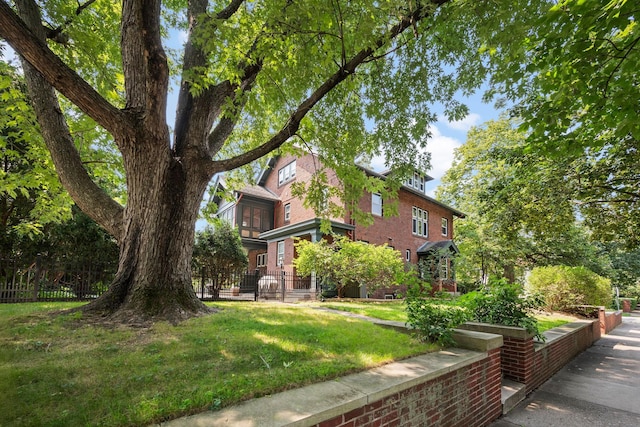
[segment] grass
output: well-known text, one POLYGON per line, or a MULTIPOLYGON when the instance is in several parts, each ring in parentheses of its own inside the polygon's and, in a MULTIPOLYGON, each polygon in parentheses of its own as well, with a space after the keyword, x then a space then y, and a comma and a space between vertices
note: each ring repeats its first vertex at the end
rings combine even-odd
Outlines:
MULTIPOLYGON (((376 318, 386 320, 406 322, 407 319, 404 302, 400 300, 384 301, 373 301, 369 302, 345 300, 337 301, 330 300, 325 302, 314 302, 310 304, 337 310, 345 311, 376 318)), ((543 332, 570 322, 570 318, 563 315, 541 314, 535 316, 538 321, 539 332, 543 332)))
POLYGON ((247 399, 329 379, 436 349, 404 334, 355 319, 307 307, 260 303, 236 303, 214 304, 222 310, 213 315, 190 320, 177 326, 159 323, 149 328, 91 326, 84 324, 81 313, 51 315, 51 310, 74 307, 80 303, 0 304, 0 425, 25 426, 145 425, 210 409, 218 409, 247 399))

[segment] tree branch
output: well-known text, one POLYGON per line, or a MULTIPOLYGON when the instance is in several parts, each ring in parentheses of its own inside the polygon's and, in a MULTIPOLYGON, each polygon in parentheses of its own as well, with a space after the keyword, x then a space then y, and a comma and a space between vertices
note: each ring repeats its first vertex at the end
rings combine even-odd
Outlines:
POLYGON ((62 34, 66 27, 73 22, 73 18, 78 16, 87 8, 97 0, 89 0, 83 4, 79 4, 77 8, 73 17, 66 20, 64 24, 60 25, 55 28, 46 27, 46 37, 55 41, 62 44, 66 44, 67 40, 62 34))
MULTIPOLYGON (((0 36, 41 74, 47 82, 113 135, 122 135, 128 121, 123 113, 107 101, 74 71, 67 66, 62 60, 49 49, 44 40, 44 33, 42 38, 38 38, 16 14, 4 0, 0 0, 0 36)), ((39 21, 38 28, 43 28, 39 21)))
MULTIPOLYGON (((214 119, 220 112, 220 107, 225 96, 231 89, 229 82, 224 82, 206 90, 199 97, 194 98, 190 91, 190 84, 187 76, 190 71, 199 67, 205 67, 207 62, 204 52, 195 44, 193 39, 194 33, 199 25, 198 19, 206 19, 207 0, 192 0, 189 5, 188 16, 190 28, 188 38, 185 47, 182 78, 177 108, 174 138, 175 142, 174 151, 176 156, 182 157, 187 145, 187 141, 206 139, 206 135, 191 135, 199 129, 205 129, 207 133, 214 119), (206 120, 203 126, 198 122, 206 120)), ((213 19, 225 20, 233 16, 244 2, 244 0, 232 0, 227 7, 217 13, 213 19)))
MULTIPOLYGON (((39 71, 23 58, 22 62, 30 98, 40 125, 43 138, 50 152, 61 182, 72 198, 81 209, 103 227, 119 241, 122 235, 123 208, 106 194, 91 178, 83 166, 81 158, 77 150, 58 102, 54 89, 39 71)), ((27 25, 34 29, 33 37, 37 37, 44 42, 46 35, 42 26, 38 7, 34 0, 23 0, 18 2, 21 15, 27 25)))
MULTIPOLYGON (((304 100, 290 116, 283 128, 266 142, 259 146, 247 152, 225 160, 212 161, 209 168, 211 174, 234 169, 252 162, 278 148, 297 132, 302 120, 314 106, 336 87, 354 73, 359 66, 369 60, 377 50, 384 46, 389 40, 393 40, 407 29, 414 26, 416 22, 427 16, 429 8, 425 6, 420 6, 404 17, 384 35, 379 38, 371 47, 364 48, 342 66, 311 94, 308 98, 304 100)), ((449 0, 434 0, 429 3, 435 7, 445 3, 449 0)))

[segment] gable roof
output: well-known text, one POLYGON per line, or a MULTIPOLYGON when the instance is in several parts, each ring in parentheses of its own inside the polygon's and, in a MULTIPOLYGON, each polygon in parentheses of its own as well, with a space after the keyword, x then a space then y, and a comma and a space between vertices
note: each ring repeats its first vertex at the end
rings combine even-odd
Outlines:
POLYGON ((420 246, 417 250, 417 254, 428 254, 428 253, 444 249, 448 249, 453 253, 459 253, 458 248, 452 240, 442 240, 444 241, 427 242, 420 246))
MULTIPOLYGON (((442 207, 452 212, 456 216, 460 218, 465 218, 466 216, 464 213, 452 207, 429 196, 407 185, 403 184, 401 188, 404 190, 416 195, 432 203, 442 207)), ((390 171, 386 171, 385 174, 378 173, 361 165, 356 165, 360 168, 366 173, 372 176, 377 177, 381 179, 386 179, 390 171)), ((429 178, 429 180, 433 180, 433 178, 425 174, 425 176, 429 178)))
MULTIPOLYGON (((271 201, 280 201, 280 197, 265 187, 258 185, 248 185, 241 189, 234 192, 238 193, 243 194, 254 197, 271 201)), ((227 190, 226 184, 221 176, 217 176, 214 186, 214 202, 219 204, 221 200, 221 196, 218 193, 219 189, 222 192, 228 191, 227 190)))

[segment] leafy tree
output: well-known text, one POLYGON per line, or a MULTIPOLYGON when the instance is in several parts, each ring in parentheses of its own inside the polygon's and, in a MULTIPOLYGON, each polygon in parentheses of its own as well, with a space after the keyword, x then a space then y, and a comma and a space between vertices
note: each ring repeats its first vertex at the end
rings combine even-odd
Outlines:
POLYGON ((60 222, 70 217, 71 201, 59 182, 39 132, 34 113, 29 104, 23 79, 14 66, 0 61, 0 230, 3 238, 0 242, 0 259, 21 255, 20 246, 43 233, 43 229, 47 224, 60 222))
POLYGON ((293 263, 299 275, 306 276, 315 273, 322 279, 335 284, 339 297, 342 297, 345 288, 352 284, 359 286, 366 286, 368 291, 373 292, 377 289, 390 287, 398 284, 404 273, 404 265, 399 252, 384 245, 373 245, 357 241, 353 241, 346 237, 334 236, 332 243, 324 239, 317 242, 302 240, 296 241, 296 248, 297 256, 293 263))
MULTIPOLYGON (((475 47, 483 27, 495 26, 495 19, 511 19, 512 8, 502 1, 470 5, 463 1, 442 0, 408 1, 290 1, 196 0, 188 2, 151 0, 97 1, 54 1, 16 0, 14 9, 4 0, 0 2, 0 36, 21 55, 26 82, 44 139, 62 183, 76 204, 117 239, 120 247, 119 270, 107 294, 82 309, 123 321, 166 319, 173 321, 208 312, 192 290, 190 273, 195 221, 208 183, 213 175, 249 164, 273 151, 293 151, 292 139, 313 145, 328 166, 340 165, 341 178, 348 180, 355 174, 354 158, 385 153, 388 168, 406 172, 422 161, 414 154, 427 143, 428 124, 437 118, 428 108, 434 101, 444 104, 448 118, 461 118, 467 111, 454 97, 458 89, 467 92, 483 83, 485 69, 475 47), (100 148, 120 161, 126 185, 126 197, 108 193, 86 167, 83 148, 100 148), (167 124, 167 96, 172 80, 180 76, 176 119, 172 130, 167 124), (187 39, 182 50, 167 49, 164 37, 181 31, 187 39), (81 147, 76 146, 74 123, 94 124, 81 147)), ((535 17, 539 2, 531 0, 517 11, 535 17)))
POLYGON ((507 277, 512 282, 516 277, 516 270, 522 271, 535 265, 564 264, 571 265, 600 264, 596 248, 590 244, 587 233, 576 224, 576 211, 571 184, 567 177, 567 170, 571 169, 569 160, 560 161, 526 151, 526 136, 517 129, 513 120, 503 118, 470 130, 466 143, 457 150, 452 168, 446 173, 438 190, 438 197, 456 206, 467 214, 467 219, 458 225, 456 231, 458 244, 461 254, 456 261, 458 280, 464 285, 478 281, 486 284, 489 276, 507 277))
POLYGON ((573 172, 574 187, 584 218, 598 240, 623 242, 629 247, 639 246, 640 242, 639 228, 640 185, 638 143, 640 139, 640 126, 638 122, 640 91, 638 84, 640 65, 640 33, 637 2, 626 0, 599 1, 563 0, 555 2, 541 2, 541 12, 531 19, 519 17, 518 7, 514 8, 515 15, 507 31, 509 41, 497 31, 484 40, 483 50, 488 52, 491 71, 490 95, 497 93, 507 98, 513 106, 514 114, 523 119, 522 128, 528 132, 528 150, 546 155, 561 163, 567 158, 584 159, 573 172))
POLYGON ((238 231, 227 222, 223 221, 219 221, 214 227, 208 227, 203 230, 196 233, 193 259, 195 267, 207 267, 216 270, 221 270, 227 272, 239 272, 247 268, 248 262, 248 257, 243 249, 240 237, 238 231))

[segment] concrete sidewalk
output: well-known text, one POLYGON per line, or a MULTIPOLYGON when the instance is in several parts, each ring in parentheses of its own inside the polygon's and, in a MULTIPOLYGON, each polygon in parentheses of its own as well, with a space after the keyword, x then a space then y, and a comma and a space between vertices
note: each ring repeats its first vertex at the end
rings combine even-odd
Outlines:
POLYGON ((605 335, 588 349, 579 355, 508 413, 490 425, 492 427, 506 427, 523 426, 528 427, 551 426, 567 427, 616 426, 627 426, 640 425, 640 311, 636 311, 629 317, 623 317, 623 323, 609 334, 605 335))

